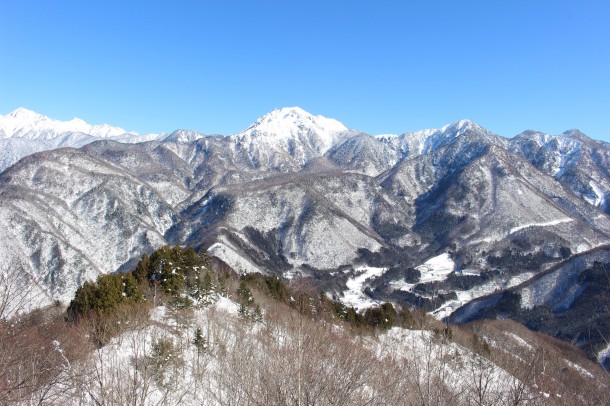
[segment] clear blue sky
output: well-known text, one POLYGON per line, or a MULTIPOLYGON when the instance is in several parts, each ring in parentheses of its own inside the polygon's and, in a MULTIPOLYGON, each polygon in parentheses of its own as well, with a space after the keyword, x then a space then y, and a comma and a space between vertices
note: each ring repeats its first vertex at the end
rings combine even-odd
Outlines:
POLYGON ((394 133, 437 127, 466 117, 503 136, 513 136, 527 128, 556 133, 576 127, 592 137, 610 141, 610 2, 581 0, 525 1, 274 1, 64 1, 0 0, 0 115, 22 106, 63 121, 78 116, 93 124, 107 123, 140 132, 167 132, 180 128, 226 134, 237 132, 273 108, 297 105, 315 114, 336 118, 351 128, 371 133, 394 133))

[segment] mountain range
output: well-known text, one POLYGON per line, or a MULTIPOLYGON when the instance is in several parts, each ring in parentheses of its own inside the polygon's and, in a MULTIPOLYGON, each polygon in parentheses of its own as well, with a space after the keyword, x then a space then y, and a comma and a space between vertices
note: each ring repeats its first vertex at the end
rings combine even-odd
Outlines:
POLYGON ((67 121, 56 120, 39 114, 24 108, 19 108, 4 116, 0 116, 0 170, 4 170, 22 158, 33 153, 63 147, 73 147, 77 148, 98 140, 112 140, 124 143, 135 143, 155 140, 159 141, 168 140, 191 141, 203 136, 203 135, 193 131, 183 131, 172 134, 139 134, 105 124, 101 125, 91 125, 78 118, 67 121))
POLYGON ((605 264, 610 262, 610 165, 610 144, 592 139, 574 129, 555 136, 529 130, 508 140, 464 119, 439 129, 394 135, 375 136, 352 130, 335 120, 312 115, 297 107, 273 110, 236 135, 208 136, 192 131, 178 130, 171 134, 142 136, 109 126, 91 126, 78 119, 61 123, 21 108, 0 118, 1 163, 4 170, 0 175, 0 257, 5 265, 0 274, 14 286, 26 287, 30 307, 58 300, 68 302, 79 285, 102 274, 131 268, 140 256, 164 244, 186 244, 202 248, 237 271, 280 275, 288 279, 301 275, 310 276, 327 294, 359 309, 384 301, 421 307, 439 317, 460 323, 482 317, 508 317, 574 342, 602 362, 607 361, 610 311, 603 283, 605 264), (595 312, 596 318, 571 317, 588 311, 595 312), (600 334, 584 334, 594 326, 600 334), (541 313, 549 323, 539 323, 541 313))

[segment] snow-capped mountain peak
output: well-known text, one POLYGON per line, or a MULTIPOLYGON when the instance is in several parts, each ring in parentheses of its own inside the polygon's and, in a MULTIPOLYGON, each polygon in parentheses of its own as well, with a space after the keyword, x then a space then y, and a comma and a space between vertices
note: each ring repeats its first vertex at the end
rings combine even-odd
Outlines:
POLYGON ((261 117, 245 130, 229 137, 240 148, 244 148, 249 160, 256 166, 263 164, 273 167, 279 167, 287 164, 284 157, 292 156, 299 165, 303 165, 312 159, 320 156, 337 144, 339 140, 349 132, 348 128, 339 121, 321 116, 315 116, 298 107, 286 107, 280 109, 276 109, 261 117))
POLYGON ((463 119, 458 121, 451 124, 446 125, 439 130, 440 133, 449 133, 455 135, 453 136, 458 136, 468 130, 477 129, 483 129, 479 125, 467 119, 463 119))
POLYGON ((577 129, 571 129, 562 133, 562 135, 567 136, 567 137, 581 141, 588 142, 592 141, 592 139, 587 136, 577 129))
POLYGON ((192 142, 205 137, 205 135, 199 132, 190 130, 185 130, 179 129, 181 130, 176 130, 167 136, 161 139, 164 141, 169 141, 174 142, 185 143, 192 142))
POLYGON ((32 121, 44 119, 45 117, 37 113, 22 107, 19 107, 7 115, 6 118, 11 118, 19 120, 25 120, 32 121))
POLYGON ((320 134, 326 134, 330 135, 346 131, 349 129, 337 120, 327 118, 321 115, 315 116, 298 107, 285 107, 280 109, 276 109, 260 118, 242 133, 277 135, 293 135, 312 130, 320 134))
POLYGON ((456 142, 468 144, 473 143, 490 143, 496 145, 502 145, 506 142, 499 137, 477 124, 467 119, 463 119, 456 122, 444 126, 438 130, 427 130, 427 132, 419 132, 424 138, 421 148, 421 153, 427 153, 438 149, 442 147, 456 142))
POLYGON ((76 132, 86 134, 95 137, 114 137, 125 134, 137 135, 136 133, 126 131, 122 128, 110 126, 106 124, 100 125, 92 125, 79 118, 75 118, 68 121, 62 121, 53 119, 24 108, 20 107, 5 116, 0 116, 0 138, 23 138, 33 140, 48 140, 56 138, 63 134, 71 132, 76 133, 76 132))

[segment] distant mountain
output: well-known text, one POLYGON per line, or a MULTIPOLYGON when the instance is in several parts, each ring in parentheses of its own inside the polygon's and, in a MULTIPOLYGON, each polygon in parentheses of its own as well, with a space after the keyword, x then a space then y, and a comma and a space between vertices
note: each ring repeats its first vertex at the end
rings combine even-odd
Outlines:
POLYGON ((37 152, 66 147, 73 147, 77 148, 95 141, 105 139, 126 143, 135 143, 166 139, 181 142, 189 142, 204 136, 200 133, 179 130, 169 135, 165 134, 151 134, 139 135, 134 132, 128 132, 120 128, 107 125, 91 125, 78 118, 67 121, 61 121, 53 119, 23 108, 19 108, 5 116, 0 116, 0 171, 4 170, 22 158, 33 153, 37 152))
MULTIPOLYGON (((610 217, 605 213, 610 181, 607 170, 610 146, 573 131, 554 137, 528 131, 513 139, 505 139, 465 119, 438 129, 398 135, 373 136, 352 131, 339 122, 292 107, 272 111, 238 134, 212 137, 182 130, 138 144, 119 143, 123 136, 105 138, 76 149, 58 149, 28 156, 0 175, 0 221, 5 235, 0 243, 0 257, 16 267, 19 281, 36 287, 39 298, 69 300, 77 285, 100 274, 130 267, 138 256, 164 244, 187 244, 204 249, 240 272, 255 271, 292 278, 296 275, 312 276, 316 284, 333 296, 361 309, 384 300, 421 307, 441 318, 464 313, 463 307, 481 298, 518 287, 569 261, 583 271, 590 262, 578 260, 610 247, 610 217)), ((599 342, 582 341, 590 355, 601 350, 599 342)), ((76 143, 80 133, 69 133, 76 143)), ((468 310, 475 318, 483 314, 468 310)))
POLYGON ((4 117, 0 116, 0 138, 23 138, 31 140, 47 140, 54 139, 66 133, 80 133, 102 138, 115 137, 126 134, 137 135, 135 132, 128 132, 120 128, 107 125, 92 125, 87 123, 80 119, 76 118, 69 121, 61 121, 53 119, 23 108, 18 108, 4 117))
POLYGON ((609 214, 610 207, 607 200, 610 195, 610 144, 600 141, 596 141, 591 139, 577 130, 570 130, 558 135, 550 135, 532 131, 524 132, 510 141, 510 147, 511 151, 521 154, 538 169, 560 181, 577 195, 609 214))

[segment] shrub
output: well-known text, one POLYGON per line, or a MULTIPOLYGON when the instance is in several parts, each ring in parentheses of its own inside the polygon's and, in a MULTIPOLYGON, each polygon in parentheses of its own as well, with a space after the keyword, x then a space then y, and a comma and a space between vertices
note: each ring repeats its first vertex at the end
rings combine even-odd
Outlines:
POLYGON ((172 383, 176 381, 177 377, 177 368, 182 364, 182 360, 179 355, 179 351, 175 346, 172 340, 168 338, 160 338, 155 341, 152 346, 151 357, 153 371, 158 385, 164 388, 169 388, 172 383))

